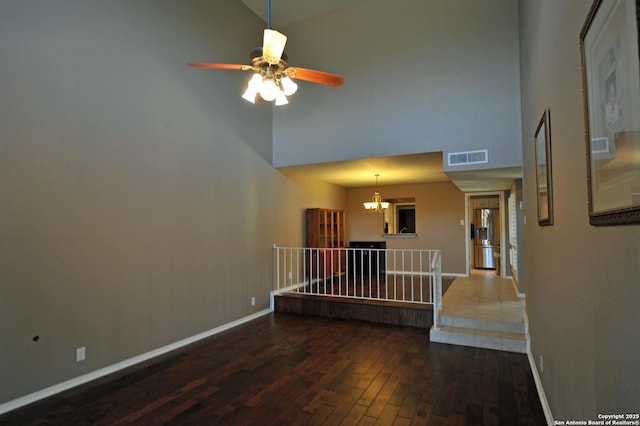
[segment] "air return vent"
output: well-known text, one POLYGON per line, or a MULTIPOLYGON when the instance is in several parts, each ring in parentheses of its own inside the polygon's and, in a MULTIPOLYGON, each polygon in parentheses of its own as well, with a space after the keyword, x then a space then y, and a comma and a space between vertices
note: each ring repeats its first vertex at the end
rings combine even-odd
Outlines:
POLYGON ((608 153, 609 151, 609 138, 607 137, 601 137, 599 138, 593 138, 591 141, 591 145, 592 153, 595 154, 604 153, 608 153))
POLYGON ((448 166, 466 165, 473 164, 488 163, 488 150, 480 150, 476 151, 472 151, 451 153, 448 154, 448 166))

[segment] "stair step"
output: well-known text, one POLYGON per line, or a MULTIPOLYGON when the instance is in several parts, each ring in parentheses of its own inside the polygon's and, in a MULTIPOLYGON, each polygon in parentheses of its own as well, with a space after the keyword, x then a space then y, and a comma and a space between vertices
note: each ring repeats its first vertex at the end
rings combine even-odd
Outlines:
POLYGON ((511 321, 491 319, 473 318, 450 314, 445 311, 442 311, 438 317, 438 323, 444 326, 453 327, 470 328, 489 331, 493 331, 511 333, 526 333, 526 323, 523 318, 519 321, 511 321))
POLYGON ((442 343, 506 351, 520 353, 527 353, 527 337, 525 333, 516 333, 475 329, 471 328, 450 326, 439 326, 439 329, 430 328, 430 342, 442 343))

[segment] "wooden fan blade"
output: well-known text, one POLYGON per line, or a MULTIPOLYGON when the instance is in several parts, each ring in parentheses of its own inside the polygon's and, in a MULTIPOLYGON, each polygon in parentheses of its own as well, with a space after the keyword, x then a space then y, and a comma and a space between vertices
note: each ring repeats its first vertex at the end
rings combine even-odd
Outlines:
POLYGON ((303 80, 335 87, 339 87, 343 85, 344 81, 343 77, 337 75, 319 71, 296 67, 290 67, 285 70, 288 77, 296 79, 303 80))
POLYGON ((204 68, 221 69, 244 70, 249 70, 253 68, 248 65, 234 64, 230 64, 208 63, 188 63, 188 66, 193 67, 204 68))

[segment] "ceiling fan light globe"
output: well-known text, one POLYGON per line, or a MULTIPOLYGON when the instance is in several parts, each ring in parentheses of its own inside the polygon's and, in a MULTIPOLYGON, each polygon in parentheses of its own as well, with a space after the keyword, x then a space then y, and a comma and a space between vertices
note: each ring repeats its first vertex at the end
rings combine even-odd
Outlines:
POLYGON ((255 73, 250 80, 248 84, 248 88, 253 88, 256 92, 259 91, 263 80, 263 78, 259 73, 255 73))
POLYGON ((255 99, 258 92, 256 89, 250 87, 243 93, 242 98, 254 104, 255 104, 255 99))
POLYGON ((278 106, 285 105, 289 103, 287 98, 285 94, 281 91, 278 91, 278 93, 275 99, 275 105, 278 106))
POLYGON ((265 101, 273 101, 276 97, 279 91, 279 89, 276 84, 272 79, 265 79, 262 83, 259 93, 265 101))
POLYGON ((286 77, 282 79, 281 83, 283 88, 284 94, 288 96, 292 95, 297 92, 298 86, 291 78, 287 77, 286 77))
POLYGON ((285 35, 275 30, 269 29, 265 29, 263 39, 263 55, 266 61, 272 64, 277 64, 282 56, 287 39, 285 35))

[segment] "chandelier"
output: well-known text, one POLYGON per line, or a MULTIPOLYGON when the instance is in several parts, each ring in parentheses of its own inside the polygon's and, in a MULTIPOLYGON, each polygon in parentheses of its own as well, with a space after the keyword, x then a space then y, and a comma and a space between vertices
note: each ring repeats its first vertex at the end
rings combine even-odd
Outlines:
POLYGON ((379 174, 375 174, 376 180, 376 190, 374 193, 370 202, 364 202, 363 204, 366 210, 372 213, 381 213, 389 207, 389 203, 384 201, 383 200, 378 190, 378 180, 379 174))

